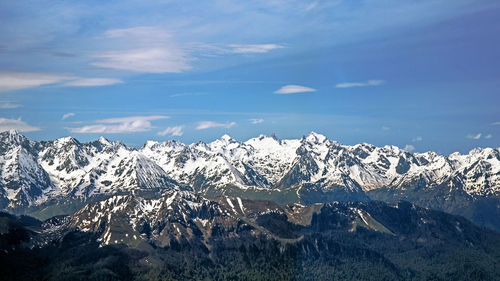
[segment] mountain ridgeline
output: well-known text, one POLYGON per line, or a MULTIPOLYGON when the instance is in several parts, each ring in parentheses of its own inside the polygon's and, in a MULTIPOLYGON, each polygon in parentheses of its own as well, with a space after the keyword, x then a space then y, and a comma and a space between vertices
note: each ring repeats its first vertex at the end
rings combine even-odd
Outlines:
POLYGON ((499 149, 476 149, 466 155, 454 154, 443 156, 432 153, 410 153, 393 146, 377 147, 366 144, 345 146, 314 133, 297 140, 280 140, 275 137, 261 136, 241 143, 227 136, 213 142, 187 145, 174 141, 160 143, 148 141, 142 148, 136 149, 101 138, 94 142, 82 143, 71 137, 44 142, 31 141, 15 131, 0 133, 0 207, 8 212, 0 212, 0 277, 4 280, 500 280, 500 233, 490 228, 500 229, 499 201, 500 165, 499 149))
POLYGON ((500 233, 479 227, 462 217, 422 208, 408 202, 384 203, 379 201, 318 203, 307 206, 295 203, 279 205, 271 201, 255 200, 225 196, 212 199, 207 199, 190 191, 170 191, 153 200, 136 195, 116 195, 102 201, 90 203, 71 215, 53 217, 43 222, 23 216, 19 217, 0 213, 0 275, 3 280, 500 280, 500 233))
POLYGON ((207 198, 216 198, 222 196, 233 196, 242 198, 272 200, 279 204, 298 203, 307 205, 333 201, 360 201, 379 200, 389 202, 404 200, 423 206, 463 216, 479 224, 500 230, 500 148, 475 149, 464 155, 455 153, 445 156, 433 152, 411 153, 394 146, 377 147, 369 144, 345 145, 329 140, 323 135, 312 133, 300 139, 281 140, 273 136, 260 136, 244 142, 237 141, 226 135, 210 144, 201 142, 188 145, 175 141, 159 142, 147 141, 141 149, 130 148, 119 142, 114 142, 101 138, 92 142, 82 143, 71 137, 62 138, 52 141, 34 142, 13 130, 0 133, 0 208, 16 214, 28 214, 44 220, 55 215, 72 213, 88 203, 102 200, 115 195, 139 195, 146 198, 159 198, 171 191, 189 191, 207 198))

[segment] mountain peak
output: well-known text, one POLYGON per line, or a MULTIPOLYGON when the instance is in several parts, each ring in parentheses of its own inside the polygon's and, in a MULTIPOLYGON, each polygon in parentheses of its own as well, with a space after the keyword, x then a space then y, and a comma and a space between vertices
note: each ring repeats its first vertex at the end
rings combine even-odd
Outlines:
POLYGON ((19 131, 18 131, 15 129, 11 129, 7 131, 10 135, 20 135, 19 131))
POLYGON ((143 146, 142 148, 152 148, 157 145, 159 144, 159 142, 151 140, 147 140, 143 146))
POLYGON ((274 140, 279 142, 280 140, 274 133, 270 135, 261 134, 256 138, 259 140, 263 140, 267 138, 270 138, 274 140))
POLYGON ((232 137, 227 134, 224 134, 220 139, 224 141, 228 142, 235 139, 232 138, 232 137))
POLYGON ((56 140, 56 143, 60 145, 64 145, 74 143, 79 143, 77 142, 79 141, 74 138, 70 136, 66 137, 63 137, 56 140))
POLYGON ((313 131, 307 136, 303 138, 308 142, 317 143, 323 143, 327 140, 326 136, 317 133, 313 131))
POLYGON ((106 144, 106 145, 110 144, 110 141, 104 137, 102 136, 100 137, 99 137, 98 141, 102 144, 106 144))
POLYGON ((10 129, 12 130, 3 131, 5 132, 0 133, 0 139, 7 140, 10 142, 15 141, 16 143, 20 143, 28 139, 18 131, 14 129, 10 129))

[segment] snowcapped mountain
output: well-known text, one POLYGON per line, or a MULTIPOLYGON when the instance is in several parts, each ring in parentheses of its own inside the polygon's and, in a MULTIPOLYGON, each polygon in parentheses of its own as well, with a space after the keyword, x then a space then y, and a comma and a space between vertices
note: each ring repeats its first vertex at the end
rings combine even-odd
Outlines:
POLYGON ((37 161, 37 152, 39 148, 36 142, 30 141, 23 136, 13 131, 1 133, 0 136, 0 207, 4 208, 8 207, 15 208, 19 206, 35 204, 42 201, 47 197, 43 195, 54 187, 48 174, 37 161))
POLYGON ((81 143, 70 137, 44 142, 33 142, 14 131, 0 133, 0 207, 12 209, 41 205, 59 198, 75 198, 83 202, 97 197, 146 192, 155 198, 170 190, 190 189, 209 197, 228 195, 254 199, 270 199, 280 203, 299 202, 307 204, 337 200, 344 201, 365 201, 371 199, 390 201, 404 199, 426 206, 457 213, 463 212, 463 206, 477 202, 485 198, 497 200, 500 196, 500 148, 475 149, 464 155, 456 153, 446 156, 432 152, 420 153, 411 153, 394 146, 376 147, 370 144, 342 145, 314 132, 299 139, 281 140, 273 136, 262 136, 241 142, 226 135, 210 143, 199 142, 188 145, 175 141, 160 142, 148 141, 139 149, 128 148, 122 143, 109 141, 103 138, 93 142, 81 143))
POLYGON ((1 174, 0 191, 1 201, 4 207, 14 208, 38 205, 55 198, 78 198, 82 201, 94 196, 136 192, 149 190, 161 194, 163 190, 177 188, 176 182, 170 179, 157 164, 136 150, 128 148, 119 142, 111 142, 103 138, 89 143, 81 143, 76 139, 68 137, 46 142, 37 143, 29 140, 15 131, 0 133, 0 143, 1 149, 0 160, 1 174))
POLYGON ((443 183, 457 186, 472 196, 500 195, 500 153, 498 148, 475 149, 466 155, 455 153, 448 156, 439 155, 433 152, 419 153, 411 153, 394 146, 377 147, 368 144, 344 145, 329 140, 323 135, 313 133, 298 140, 280 140, 275 137, 260 136, 241 143, 225 135, 220 139, 208 144, 202 143, 187 145, 177 142, 147 142, 139 151, 160 165, 167 174, 177 181, 193 186, 198 189, 231 185, 244 189, 251 188, 277 189, 305 185, 312 185, 326 191, 335 187, 342 187, 351 192, 363 192, 385 187, 395 187, 403 189, 416 182, 426 188, 432 188, 443 183))

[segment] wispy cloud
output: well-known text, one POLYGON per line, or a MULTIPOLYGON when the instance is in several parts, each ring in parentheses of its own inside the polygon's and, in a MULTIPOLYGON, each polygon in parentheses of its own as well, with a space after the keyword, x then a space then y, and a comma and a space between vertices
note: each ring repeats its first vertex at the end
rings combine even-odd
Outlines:
POLYGON ((231 52, 234 53, 266 53, 273 50, 277 49, 284 48, 284 46, 276 44, 230 44, 229 47, 231 52))
POLYGON ((94 55, 97 60, 93 65, 105 68, 145 73, 171 73, 182 72, 190 69, 192 67, 188 64, 189 58, 185 51, 178 47, 173 40, 172 34, 163 28, 155 27, 135 27, 133 28, 108 30, 105 35, 108 39, 116 41, 117 45, 131 46, 126 49, 112 50, 99 53, 94 55))
POLYGON ((420 136, 418 136, 414 138, 411 140, 414 142, 419 142, 423 140, 424 139, 420 136))
POLYGON ((21 120, 21 118, 15 119, 0 118, 0 131, 15 130, 22 132, 40 131, 39 130, 41 129, 38 127, 32 126, 21 120))
POLYGON ((303 86, 297 85, 287 85, 285 86, 284 86, 274 92, 276 94, 292 94, 310 92, 314 92, 317 90, 315 89, 303 86))
POLYGON ((46 85, 53 85, 73 87, 98 86, 103 86, 124 83, 120 80, 111 78, 87 78, 66 74, 43 73, 21 72, 0 72, 0 91, 8 91, 24 89, 38 87, 46 85))
POLYGON ((217 123, 218 122, 208 121, 200 121, 195 129, 200 130, 212 128, 230 128, 236 125, 236 122, 217 123))
POLYGON ((480 133, 476 134, 471 134, 467 135, 467 138, 477 140, 481 138, 482 134, 480 133))
POLYGON ((491 125, 497 126, 495 125, 500 125, 500 121, 496 122, 493 122, 491 125))
POLYGON ((8 102, 4 102, 6 103, 0 103, 0 109, 12 109, 21 107, 23 106, 19 104, 15 104, 8 102))
POLYGON ((493 137, 492 134, 489 134, 483 137, 486 139, 491 139, 493 137))
POLYGON ((76 133, 128 133, 150 131, 153 127, 150 121, 169 118, 168 116, 156 115, 151 116, 136 116, 116 118, 112 118, 100 120, 95 121, 96 125, 91 125, 75 128, 68 128, 71 132, 76 133))
POLYGON ((66 86, 85 87, 96 86, 105 86, 118 84, 123 83, 123 81, 118 79, 108 78, 77 78, 77 79, 67 82, 62 85, 66 86))
POLYGON ((384 84, 386 82, 383 80, 369 80, 365 82, 347 82, 336 84, 336 88, 345 88, 358 87, 377 86, 384 84))
POLYGON ((165 130, 158 132, 158 135, 163 136, 167 135, 176 136, 182 136, 184 132, 183 131, 184 126, 175 126, 171 127, 167 127, 165 130))
POLYGON ((390 127, 384 126, 381 127, 382 131, 389 131, 390 129, 390 127))
POLYGON ((253 118, 248 120, 253 124, 259 124, 264 122, 264 119, 258 118, 253 118))
POLYGON ((412 145, 407 144, 403 149, 404 150, 410 152, 414 151, 415 149, 416 148, 412 145))
POLYGON ((64 120, 70 117, 76 116, 75 115, 75 113, 71 112, 69 113, 67 113, 62 116, 61 120, 64 120))
POLYGON ((0 74, 0 91, 9 91, 30 88, 53 84, 61 82, 67 80, 72 79, 72 76, 62 75, 43 73, 15 72, 4 72, 0 74))
POLYGON ((305 11, 309 11, 313 9, 317 6, 318 2, 319 1, 315 1, 306 6, 305 11))
POLYGON ((109 38, 122 38, 126 37, 135 39, 140 41, 144 43, 155 43, 162 42, 167 39, 172 37, 172 34, 166 30, 162 28, 153 26, 140 26, 136 27, 119 29, 110 29, 105 32, 105 36, 109 38))
POLYGON ((170 73, 182 72, 191 68, 187 63, 183 54, 178 50, 162 48, 144 48, 122 51, 112 51, 96 55, 95 58, 99 58, 101 60, 92 64, 93 65, 106 68, 146 73, 170 73))

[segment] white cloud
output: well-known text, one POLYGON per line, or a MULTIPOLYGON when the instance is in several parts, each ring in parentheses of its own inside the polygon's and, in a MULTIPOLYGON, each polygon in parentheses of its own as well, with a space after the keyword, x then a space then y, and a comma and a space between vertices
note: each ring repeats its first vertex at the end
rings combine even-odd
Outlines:
POLYGON ((113 41, 119 46, 127 46, 126 49, 113 50, 93 55, 98 60, 92 64, 99 67, 146 73, 173 73, 182 72, 190 69, 192 67, 187 63, 190 60, 184 50, 176 46, 171 33, 164 29, 157 27, 135 27, 133 28, 108 30, 104 35, 109 39, 113 41))
POLYGON ((176 126, 172 127, 167 127, 165 130, 158 132, 158 135, 163 136, 167 135, 176 136, 182 136, 183 134, 183 130, 184 126, 176 126))
POLYGON ((297 93, 314 92, 317 90, 315 89, 303 86, 297 85, 287 85, 285 86, 284 86, 274 92, 276 94, 293 94, 297 93))
POLYGON ((264 122, 264 119, 261 119, 253 118, 248 120, 253 124, 259 124, 264 122))
POLYGON ((124 83, 120 80, 111 78, 87 78, 70 75, 47 73, 16 72, 15 72, 0 72, 0 91, 7 91, 23 89, 37 87, 47 85, 55 85, 76 87, 85 86, 103 86, 124 83))
POLYGON ((494 122, 490 125, 500 125, 500 121, 496 122, 494 122))
POLYGON ((475 135, 471 134, 467 135, 467 138, 476 140, 480 139, 482 134, 480 133, 479 133, 475 135))
POLYGON ((391 127, 383 126, 380 128, 384 131, 387 131, 391 129, 389 128, 391 127))
POLYGON ((71 112, 69 113, 67 113, 62 116, 61 120, 64 120, 70 117, 76 116, 75 115, 75 113, 71 112))
POLYGON ((75 128, 68 128, 71 132, 76 133, 128 133, 150 131, 153 127, 150 121, 169 118, 168 116, 156 115, 152 116, 136 116, 117 118, 112 118, 100 120, 95 121, 96 125, 91 125, 75 128))
POLYGON ((197 127, 195 128, 198 130, 200 130, 212 128, 230 128, 236 125, 236 122, 217 123, 218 122, 208 121, 202 121, 200 122, 199 122, 197 127))
POLYGON ((28 124, 21 120, 21 118, 15 119, 0 118, 0 131, 16 130, 22 132, 27 132, 36 131, 40 130, 40 128, 28 124))
POLYGON ((266 53, 273 50, 277 49, 284 48, 284 46, 276 44, 229 44, 231 45, 227 45, 231 48, 231 53, 266 53))
POLYGON ((486 139, 491 139, 492 138, 492 134, 489 134, 484 137, 486 139))
POLYGON ((407 144, 403 149, 404 150, 410 152, 414 151, 415 149, 416 148, 412 145, 407 144))
POLYGON ((336 85, 336 88, 345 88, 358 87, 377 86, 384 84, 386 82, 383 80, 369 80, 365 82, 350 82, 340 83, 336 85))
POLYGON ((420 136, 418 136, 414 138, 411 140, 414 142, 419 142, 423 140, 424 139, 420 136))
POLYGON ((146 73, 175 73, 185 71, 191 68, 187 63, 185 56, 179 50, 163 48, 146 48, 142 49, 137 49, 122 51, 113 51, 100 54, 94 57, 102 59, 99 61, 92 64, 100 67, 146 73))
POLYGON ((105 36, 109 38, 130 38, 130 37, 141 41, 145 43, 150 43, 161 42, 173 36, 172 34, 166 30, 162 28, 153 26, 140 26, 138 27, 127 28, 121 29, 113 29, 105 31, 105 36))
POLYGON ((0 103, 0 109, 10 109, 22 107, 22 105, 18 104, 8 103, 10 102, 6 102, 4 103, 0 103))
POLYGON ((65 83, 62 85, 67 86, 85 87, 92 86, 105 86, 123 83, 123 81, 118 79, 108 78, 79 78, 65 83))
POLYGON ((53 74, 43 73, 14 72, 4 72, 0 74, 0 91, 7 91, 23 89, 37 87, 45 85, 55 84, 73 78, 70 76, 53 74))

